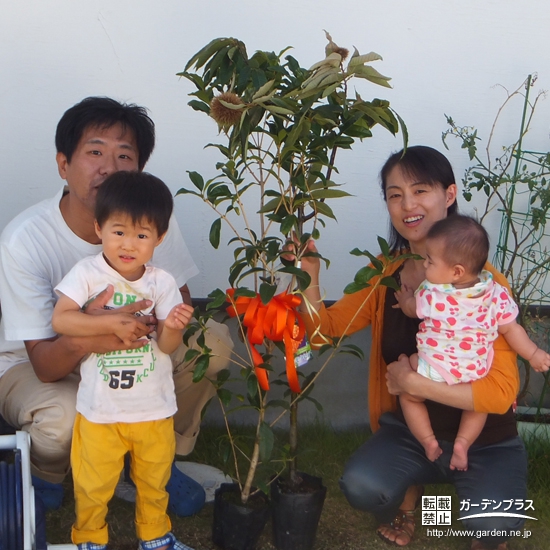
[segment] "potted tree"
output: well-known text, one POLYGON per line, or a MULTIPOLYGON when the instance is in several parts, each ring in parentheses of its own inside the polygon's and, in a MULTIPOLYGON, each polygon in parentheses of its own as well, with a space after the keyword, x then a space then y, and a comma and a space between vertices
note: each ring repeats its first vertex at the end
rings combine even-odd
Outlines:
MULTIPOLYGON (((308 354, 303 323, 297 311, 301 290, 309 285, 309 275, 300 269, 300 260, 306 252, 306 243, 311 238, 318 239, 327 219, 336 219, 329 202, 348 195, 333 178, 337 171, 335 162, 338 149, 349 149, 357 140, 372 137, 372 127, 379 125, 395 135, 401 128, 406 142, 406 127, 385 99, 365 100, 350 88, 350 81, 360 79, 389 88, 389 80, 369 64, 382 58, 373 52, 362 55, 355 49, 348 62, 349 51, 338 46, 327 33, 326 57, 306 70, 285 49, 279 53, 258 51, 249 57, 245 44, 235 38, 216 38, 193 56, 179 75, 194 83, 190 107, 209 115, 218 125, 223 143, 207 145, 217 149, 220 155, 214 176, 207 179, 195 171, 188 172, 192 187, 182 189, 177 193, 195 196, 208 205, 217 215, 210 229, 210 242, 215 249, 220 246, 223 225, 233 234, 229 242, 234 248, 234 261, 228 272, 229 289, 211 291, 208 308, 186 334, 205 330, 205 319, 220 307, 236 318, 247 350, 246 356, 233 358, 240 368, 236 377, 226 370, 214 380, 227 427, 229 449, 226 456, 232 464, 236 486, 230 488, 242 509, 283 475, 289 463, 292 467, 286 487, 298 489, 307 477, 298 474, 295 467, 298 400, 313 399, 310 394, 317 376, 333 355, 345 345, 340 342, 326 342, 331 351, 320 369, 300 382, 295 363, 308 354), (250 447, 246 447, 230 425, 228 414, 245 405, 255 412, 256 428, 250 447), (291 446, 282 446, 275 461, 276 438, 272 428, 289 409, 291 413, 291 446), (289 401, 271 399, 269 390, 278 361, 285 364, 283 383, 288 385, 289 401), (285 244, 295 242, 295 262, 285 262, 285 244), (283 412, 272 421, 267 421, 266 410, 277 406, 283 412), (228 382, 238 378, 244 391, 232 391, 228 382), (266 476, 257 475, 268 464, 271 468, 266 476), (279 361, 278 346, 286 358, 279 361)), ((382 273, 392 260, 388 254, 380 261, 367 252, 355 251, 376 260, 371 268, 358 273, 352 290, 368 284, 392 284, 382 273)), ((234 536, 226 533, 236 522, 234 516, 227 528, 214 526, 214 541, 225 548, 253 548, 256 541, 236 541, 234 536)), ((199 336, 200 350, 190 350, 187 359, 196 359, 195 379, 202 379, 208 366, 210 351, 199 336)), ((220 490, 215 516, 229 505, 220 490)), ((311 538, 296 548, 311 547, 311 538)), ((357 349, 348 346, 347 352, 358 353, 357 349)))
MULTIPOLYGON (((457 125, 450 116, 446 118, 450 128, 443 133, 443 143, 448 136, 458 137, 462 148, 467 150, 473 165, 468 168, 463 179, 465 199, 469 201, 475 192, 483 192, 486 198, 480 222, 496 210, 500 213, 500 231, 493 263, 508 277, 514 298, 520 307, 520 322, 540 348, 548 351, 550 343, 550 281, 548 277, 550 258, 548 252, 550 245, 550 229, 546 224, 550 207, 550 153, 529 150, 524 147, 524 139, 533 121, 537 105, 544 92, 539 92, 534 99, 529 99, 536 81, 536 76, 530 75, 514 92, 506 92, 506 98, 498 111, 483 153, 480 152, 478 131, 472 126, 462 127, 457 125), (522 99, 522 114, 518 139, 495 154, 493 139, 498 123, 506 110, 516 99, 522 99)), ((518 417, 520 433, 542 433, 547 427, 541 428, 541 423, 550 425, 550 410, 545 408, 550 375, 533 372, 525 358, 519 358, 522 369, 522 385, 517 401, 519 405, 516 411, 518 417)))

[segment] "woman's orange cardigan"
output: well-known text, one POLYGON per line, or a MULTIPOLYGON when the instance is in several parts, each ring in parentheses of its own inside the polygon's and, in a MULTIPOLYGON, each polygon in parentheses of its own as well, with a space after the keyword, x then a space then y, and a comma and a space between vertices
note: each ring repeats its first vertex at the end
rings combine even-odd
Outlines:
MULTIPOLYGON (((349 335, 369 326, 372 326, 372 343, 370 357, 369 380, 369 408, 371 429, 376 430, 379 426, 379 418, 382 413, 396 409, 396 397, 389 394, 386 384, 386 365, 382 357, 381 347, 383 328, 384 306, 387 287, 380 285, 373 290, 377 278, 370 280, 371 287, 353 294, 345 295, 329 308, 322 304, 317 316, 311 317, 304 315, 305 324, 314 344, 320 344, 319 337, 315 338, 315 330, 318 329, 322 334, 333 337, 343 336, 344 330, 349 335)), ((494 343, 494 360, 487 376, 471 383, 473 396, 474 410, 478 412, 504 414, 515 400, 519 387, 519 377, 516 354, 511 349, 501 334, 494 343)), ((484 268, 492 273, 495 281, 509 289, 508 281, 488 262, 484 268)), ((403 263, 396 262, 388 266, 384 276, 391 276, 403 263)))

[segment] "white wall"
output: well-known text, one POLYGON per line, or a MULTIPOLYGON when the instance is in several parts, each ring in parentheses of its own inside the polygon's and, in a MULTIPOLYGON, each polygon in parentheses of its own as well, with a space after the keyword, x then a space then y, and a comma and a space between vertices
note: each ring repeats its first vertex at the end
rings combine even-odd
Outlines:
MULTIPOLYGON (((258 48, 278 51, 291 44, 294 56, 306 67, 323 57, 326 28, 340 45, 379 53, 385 58, 375 66, 383 73, 392 77, 393 90, 369 86, 363 96, 387 98, 408 124, 411 144, 426 144, 442 149, 440 134, 446 127, 444 112, 453 116, 458 123, 476 125, 485 136, 505 94, 496 84, 515 89, 530 72, 539 72, 538 88, 550 88, 549 6, 546 0, 384 0, 349 0, 345 3, 325 0, 233 0, 165 0, 154 2, 143 0, 0 0, 0 191, 0 229, 19 211, 56 191, 61 182, 57 174, 53 138, 56 124, 65 109, 89 95, 106 95, 147 106, 157 126, 158 145, 147 169, 165 180, 174 192, 188 182, 185 170, 196 170, 207 176, 214 174, 215 152, 202 149, 204 144, 216 139, 216 124, 187 106, 190 84, 174 76, 194 53, 214 37, 233 36, 245 41, 250 52, 258 48)), ((389 153, 400 148, 400 141, 379 129, 373 138, 340 157, 340 179, 357 198, 342 201, 336 210, 340 222, 324 232, 320 248, 334 262, 323 279, 329 298, 337 298, 360 265, 360 260, 347 254, 355 246, 376 251, 376 235, 386 235, 387 221, 380 197, 377 172, 389 153)), ((213 252, 207 239, 211 216, 198 202, 176 198, 178 218, 202 275, 191 281, 192 295, 204 298, 213 287, 225 287, 229 251, 213 252)), ((549 101, 541 103, 538 119, 526 145, 532 149, 548 150, 549 101)), ((518 131, 521 105, 502 127, 502 145, 515 139, 518 131)), ((456 146, 448 153, 459 178, 467 164, 467 155, 456 146)), ((495 224, 491 228, 493 240, 497 238, 495 224)), ((461 203, 466 212, 472 207, 461 203)))

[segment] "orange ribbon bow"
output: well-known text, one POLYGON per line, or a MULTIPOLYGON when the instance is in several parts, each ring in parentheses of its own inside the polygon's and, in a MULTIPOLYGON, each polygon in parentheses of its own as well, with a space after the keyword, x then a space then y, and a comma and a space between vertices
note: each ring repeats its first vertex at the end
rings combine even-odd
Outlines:
POLYGON ((294 361, 294 352, 303 339, 305 332, 304 324, 300 316, 296 311, 296 307, 300 304, 300 298, 293 294, 289 294, 285 291, 273 297, 267 305, 263 304, 258 293, 254 298, 239 296, 235 301, 234 296, 235 289, 228 289, 227 294, 231 303, 227 310, 228 314, 232 317, 244 314, 242 322, 243 326, 247 327, 247 336, 250 346, 256 375, 261 388, 265 391, 269 390, 268 374, 265 368, 259 366, 264 363, 262 357, 255 347, 264 343, 265 338, 275 341, 283 341, 285 346, 286 364, 286 373, 291 391, 297 394, 301 391, 294 361))

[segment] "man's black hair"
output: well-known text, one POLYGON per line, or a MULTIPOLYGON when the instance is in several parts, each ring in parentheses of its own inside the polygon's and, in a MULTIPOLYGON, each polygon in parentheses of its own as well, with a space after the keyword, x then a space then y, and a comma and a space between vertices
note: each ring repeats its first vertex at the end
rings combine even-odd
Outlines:
POLYGON ((162 180, 146 172, 128 171, 120 171, 114 173, 107 178, 98 189, 95 208, 95 219, 100 227, 114 214, 127 214, 135 225, 144 219, 155 226, 159 237, 166 233, 173 208, 173 200, 171 192, 162 180))
POLYGON ((155 142, 155 127, 145 108, 132 104, 124 104, 107 97, 87 97, 77 104, 70 108, 64 113, 57 126, 55 141, 57 152, 63 153, 69 163, 85 131, 89 128, 109 129, 119 123, 124 131, 131 131, 135 140, 138 152, 138 162, 139 170, 142 170, 149 158, 154 148, 155 142))

